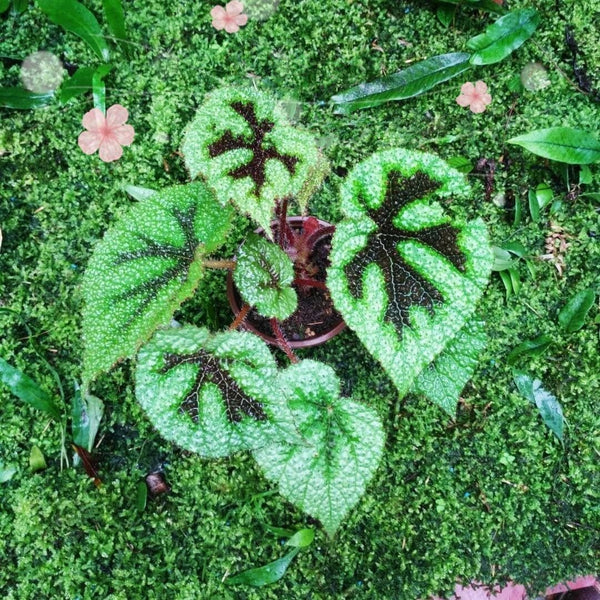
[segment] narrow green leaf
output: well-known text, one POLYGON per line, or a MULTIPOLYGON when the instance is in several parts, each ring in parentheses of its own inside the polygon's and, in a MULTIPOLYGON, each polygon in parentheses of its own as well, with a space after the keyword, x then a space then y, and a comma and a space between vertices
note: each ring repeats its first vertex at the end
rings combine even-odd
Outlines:
POLYGON ((313 542, 315 535, 314 529, 307 528, 297 531, 288 541, 287 539, 286 545, 294 547, 301 548, 308 547, 313 542))
POLYGON ((470 39, 467 43, 467 48, 475 53, 470 57, 470 63, 476 65, 484 65, 496 63, 504 59, 531 37, 540 22, 540 17, 536 9, 519 9, 510 12, 489 26, 484 33, 470 39))
POLYGON ((73 443, 91 452, 93 447, 94 442, 104 410, 104 405, 101 399, 89 394, 82 397, 81 391, 77 385, 73 399, 71 410, 73 443))
POLYGON ((556 397, 543 389, 541 381, 533 378, 526 373, 515 370, 513 374, 514 380, 521 395, 529 401, 537 406, 543 421, 562 443, 563 441, 564 418, 561 406, 556 397))
POLYGON ((586 165, 581 165, 579 175, 579 183, 583 185, 588 185, 592 183, 593 179, 592 173, 590 167, 586 165))
POLYGON ((126 185, 124 188, 125 191, 136 200, 144 200, 152 196, 158 192, 152 189, 133 185, 126 185))
POLYGON ((105 102, 106 90, 103 80, 106 75, 112 70, 113 66, 109 64, 103 64, 96 69, 92 77, 92 87, 94 104, 95 108, 98 108, 102 113, 106 112, 105 102))
POLYGON ((7 386, 11 392, 25 402, 57 419, 61 417, 61 411, 49 394, 44 390, 34 381, 18 369, 12 366, 0 357, 0 382, 7 386))
POLYGON ((29 460, 29 464, 32 471, 35 472, 45 469, 47 466, 43 453, 37 445, 34 445, 31 449, 29 460))
POLYGON ((39 108, 49 105, 54 99, 54 92, 38 93, 31 92, 23 88, 17 87, 0 87, 0 107, 25 110, 39 108))
POLYGON ((6 465, 0 462, 0 483, 4 483, 12 479, 12 478, 17 472, 17 468, 13 465, 6 465))
POLYGON ((552 160, 570 164, 589 164, 600 160, 600 141, 591 134, 585 131, 566 127, 555 127, 545 129, 535 130, 508 140, 508 143, 519 145, 536 155, 552 160))
POLYGON ((558 315, 558 320, 561 327, 570 334, 577 331, 583 327, 586 318, 589 311, 596 301, 595 291, 589 288, 579 292, 572 296, 564 307, 560 311, 558 315))
POLYGON ((507 269, 507 272, 510 278, 511 282, 512 290, 516 296, 519 292, 521 287, 520 276, 518 269, 514 267, 507 269))
POLYGON ((76 0, 36 0, 37 6, 48 16, 51 21, 83 39, 99 58, 106 63, 109 59, 110 53, 99 24, 95 16, 82 4, 76 0))
POLYGON ((116 39, 119 42, 125 41, 127 38, 125 27, 125 21, 123 8, 120 0, 102 0, 103 7, 106 20, 110 32, 116 39))
POLYGON ((528 202, 530 215, 533 222, 536 223, 539 221, 540 213, 540 209, 536 193, 534 189, 528 189, 528 202))
POLYGON ((290 258, 279 246, 255 234, 250 234, 238 252, 236 266, 233 275, 234 281, 244 301, 255 307, 260 314, 267 317, 274 317, 281 321, 289 317, 297 308, 297 295, 291 284, 294 278, 294 268, 290 258))
POLYGON ((538 356, 544 352, 552 342, 552 338, 547 335, 541 335, 532 340, 528 340, 521 343, 512 350, 508 355, 506 360, 509 365, 514 365, 521 356, 538 356))
POLYGON ((226 583, 231 585, 244 584, 256 587, 260 587, 271 584, 281 579, 284 575, 290 563, 300 550, 300 548, 296 547, 283 557, 279 559, 261 567, 248 570, 226 579, 226 583))
POLYGON ((553 191, 549 184, 545 183, 541 183, 536 186, 535 192, 540 210, 542 210, 551 203, 554 197, 553 191))
POLYGON ((374 107, 386 102, 410 98, 421 94, 437 85, 450 79, 462 73, 470 68, 469 59, 471 54, 458 52, 434 56, 411 66, 399 72, 371 82, 358 85, 332 97, 331 101, 337 105, 336 113, 347 114, 357 109, 374 107))
POLYGON ((83 315, 84 355, 84 384, 89 382, 98 374, 109 369, 120 359, 132 356, 158 326, 168 324, 173 314, 185 299, 192 295, 204 273, 202 262, 204 257, 214 252, 224 241, 232 219, 232 209, 220 205, 202 182, 167 188, 133 205, 125 217, 115 224, 96 247, 84 276, 82 289, 85 302, 83 315))
POLYGON ((522 218, 522 205, 520 197, 516 197, 515 200, 514 215, 513 224, 515 227, 519 225, 520 225, 522 218))
POLYGON ((144 512, 147 504, 148 492, 148 488, 146 482, 143 480, 138 482, 137 486, 136 495, 136 509, 140 512, 144 512))
POLYGON ((92 89, 95 68, 91 67, 80 67, 73 75, 62 84, 60 91, 60 101, 63 105, 73 98, 92 89))
POLYGON ((505 296, 507 300, 513 293, 512 280, 507 270, 499 271, 499 275, 502 281, 505 288, 505 296))
POLYGON ((305 360, 291 366, 279 375, 279 392, 272 400, 273 419, 285 435, 252 451, 254 456, 268 478, 278 483, 281 494, 300 508, 319 520, 328 534, 333 535, 344 517, 359 500, 377 468, 383 451, 384 437, 382 425, 376 413, 371 409, 349 399, 340 397, 339 381, 331 367, 311 360, 305 360))
POLYGON ((487 337, 483 323, 478 321, 471 321, 465 325, 453 340, 449 343, 441 354, 427 367, 417 377, 413 388, 416 393, 421 393, 452 416, 455 415, 460 394, 473 373, 479 361, 481 353, 485 349, 487 337))

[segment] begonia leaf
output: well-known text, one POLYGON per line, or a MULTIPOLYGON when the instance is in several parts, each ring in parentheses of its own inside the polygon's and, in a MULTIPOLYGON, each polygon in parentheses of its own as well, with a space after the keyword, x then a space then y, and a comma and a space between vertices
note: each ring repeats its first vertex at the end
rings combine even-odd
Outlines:
POLYGON ((320 521, 328 534, 333 535, 342 520, 358 501, 379 464, 384 444, 384 434, 380 420, 373 410, 350 399, 340 397, 339 381, 331 367, 311 360, 305 360, 291 366, 279 375, 280 392, 272 404, 275 421, 288 435, 252 451, 254 456, 268 478, 278 483, 280 493, 291 502, 320 521))
POLYGON ((335 306, 374 357, 378 359, 398 389, 401 397, 406 393, 421 370, 438 356, 471 316, 488 280, 493 261, 486 228, 480 219, 467 222, 451 220, 433 198, 468 197, 470 190, 462 175, 434 155, 400 149, 394 149, 376 154, 355 167, 342 187, 342 207, 346 217, 337 227, 332 243, 331 266, 328 271, 328 284, 335 306))
POLYGON ((474 52, 469 61, 475 65, 489 65, 500 61, 508 56, 532 36, 540 22, 540 14, 534 9, 527 8, 514 10, 501 17, 486 29, 485 33, 473 37, 467 43, 467 48, 474 52))
POLYGON ((469 321, 448 344, 439 356, 418 375, 414 384, 414 391, 425 395, 433 402, 439 406, 454 417, 460 394, 465 385, 472 375, 480 359, 480 355, 486 344, 486 335, 483 323, 476 321, 469 321))
POLYGON ((303 188, 312 186, 322 161, 312 135, 288 124, 284 113, 270 96, 256 91, 222 88, 212 93, 201 107, 187 129, 182 148, 186 165, 193 179, 201 175, 208 181, 222 204, 231 202, 242 212, 248 215, 266 231, 270 231, 276 200, 294 196, 306 199, 303 188))
POLYGON ((139 351, 136 375, 136 397, 151 421, 163 437, 176 443, 183 448, 207 457, 225 456, 237 451, 265 444, 273 433, 268 406, 269 398, 279 395, 276 383, 276 363, 266 344, 253 334, 232 331, 211 335, 207 329, 186 326, 176 329, 161 330, 139 351))
POLYGON ((394 74, 366 83, 360 84, 333 96, 330 100, 336 105, 336 112, 346 114, 358 109, 374 107, 389 101, 407 99, 421 94, 437 85, 450 79, 471 68, 469 62, 470 54, 458 52, 434 56, 414 64, 394 74))
POLYGON ((127 215, 108 230, 103 240, 95 248, 84 277, 83 288, 85 307, 83 315, 84 355, 84 384, 90 381, 98 374, 109 369, 120 359, 133 356, 141 344, 147 340, 158 326, 168 324, 174 312, 194 291, 203 275, 202 258, 215 251, 224 241, 232 218, 232 211, 221 206, 203 183, 167 188, 133 205, 127 215))
POLYGON ((294 268, 291 260, 287 254, 278 246, 255 234, 251 234, 238 252, 236 266, 233 275, 234 281, 244 301, 255 307, 260 314, 267 317, 274 317, 282 321, 289 317, 297 308, 297 295, 291 284, 294 278, 294 268))

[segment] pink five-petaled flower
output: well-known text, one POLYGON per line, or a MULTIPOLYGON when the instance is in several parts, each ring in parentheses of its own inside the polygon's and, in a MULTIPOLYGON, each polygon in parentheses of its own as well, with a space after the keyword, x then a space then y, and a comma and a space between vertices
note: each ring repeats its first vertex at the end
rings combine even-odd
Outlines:
POLYGON ((223 7, 218 5, 213 8, 210 13, 213 20, 211 25, 218 30, 226 29, 224 30, 228 33, 234 33, 239 31, 239 27, 245 25, 248 19, 247 15, 242 13, 244 6, 239 0, 232 0, 223 7))
POLYGON ((78 145, 85 154, 91 154, 99 149, 99 156, 102 161, 107 162, 118 160, 122 155, 122 146, 128 146, 132 143, 134 136, 134 127, 125 124, 128 118, 128 110, 117 103, 108 109, 105 116, 99 108, 94 108, 83 116, 82 123, 86 130, 79 135, 78 145))
POLYGON ((465 107, 469 106, 470 110, 474 113, 481 113, 485 111, 487 106, 491 103, 492 98, 488 91, 487 85, 483 81, 479 80, 474 85, 472 82, 468 82, 462 85, 460 94, 456 99, 456 101, 460 106, 465 107))

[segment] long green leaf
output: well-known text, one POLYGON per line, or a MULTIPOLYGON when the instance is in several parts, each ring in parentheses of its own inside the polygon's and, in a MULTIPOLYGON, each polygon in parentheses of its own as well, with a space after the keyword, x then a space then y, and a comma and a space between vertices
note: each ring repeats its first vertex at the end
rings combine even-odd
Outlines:
POLYGON ((534 131, 509 139, 508 143, 519 145, 536 155, 552 160, 570 164, 589 164, 600 160, 600 142, 597 138, 587 131, 565 127, 554 127, 534 131))
POLYGON ((577 331, 583 327, 586 318, 589 311, 594 304, 596 299, 595 291, 592 289, 586 289, 575 294, 559 312, 558 319, 560 326, 569 333, 577 331))
POLYGON ((110 33, 120 42, 126 40, 127 36, 125 28, 124 11, 120 0, 102 0, 103 7, 106 20, 110 33))
POLYGON ((8 363, 4 359, 0 358, 0 382, 7 386, 11 392, 25 402, 57 419, 61 417, 61 412, 59 408, 48 393, 44 390, 33 380, 18 369, 8 363))
POLYGON ((496 63, 504 59, 531 37, 540 22, 540 17, 535 9, 521 9, 510 12, 488 27, 484 33, 470 39, 467 43, 467 48, 475 53, 470 57, 470 63, 476 65, 484 65, 496 63))
POLYGON ((38 108, 46 106, 54 100, 54 92, 40 93, 35 93, 19 87, 0 87, 0 107, 25 110, 38 108))
POLYGON ((232 209, 219 205, 205 185, 199 182, 192 184, 167 188, 134 205, 126 216, 107 232, 104 239, 97 245, 84 276, 83 293, 86 305, 83 315, 84 353, 84 386, 99 373, 110 368, 117 360, 132 356, 158 326, 168 324, 173 314, 183 301, 192 295, 204 272, 202 258, 213 252, 224 242, 232 217, 232 209))
POLYGON ((35 0, 38 7, 48 16, 51 21, 83 39, 94 52, 102 61, 107 62, 110 57, 109 49, 103 35, 99 24, 95 16, 82 4, 76 0, 35 0))
POLYGON ((99 109, 102 113, 106 112, 105 102, 106 90, 103 79, 112 69, 114 67, 110 64, 103 64, 96 69, 92 77, 92 87, 94 106, 99 109))
POLYGON ((534 339, 525 341, 516 346, 508 355, 506 360, 509 365, 513 365, 520 357, 525 355, 532 356, 537 356, 543 353, 552 342, 552 338, 547 335, 540 335, 534 339))
POLYGON ((80 67, 71 77, 62 84, 60 91, 60 101, 63 105, 73 98, 92 89, 93 81, 93 76, 95 72, 95 68, 91 67, 80 67))
POLYGON ((347 114, 357 109, 374 107, 389 101, 407 99, 418 95, 462 73, 470 68, 469 59, 471 54, 458 52, 434 56, 411 66, 395 74, 367 83, 360 84, 332 97, 331 101, 337 105, 336 109, 337 113, 347 114))
POLYGON ((283 577, 290 563, 300 550, 300 547, 295 547, 283 557, 277 560, 260 567, 252 569, 242 572, 235 576, 228 578, 225 582, 231 585, 244 584, 259 587, 274 583, 283 577))

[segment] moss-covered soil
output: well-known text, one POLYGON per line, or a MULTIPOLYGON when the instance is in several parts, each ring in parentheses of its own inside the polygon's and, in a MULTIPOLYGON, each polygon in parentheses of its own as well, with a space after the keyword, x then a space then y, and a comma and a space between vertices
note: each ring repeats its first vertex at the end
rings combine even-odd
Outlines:
MULTIPOLYGON (((592 184, 576 189, 577 169, 569 169, 569 185, 553 164, 504 142, 531 129, 561 125, 598 132, 599 105, 578 89, 564 28, 571 27, 593 87, 600 89, 600 6, 593 0, 512 0, 510 8, 536 5, 542 20, 534 36, 505 61, 470 72, 419 97, 343 116, 335 115, 328 98, 350 86, 402 68, 414 60, 465 48, 465 42, 493 21, 488 14, 463 8, 447 29, 437 20, 434 3, 381 0, 281 0, 270 19, 252 20, 235 35, 213 29, 209 13, 213 5, 203 0, 174 2, 132 0, 123 2, 131 46, 127 58, 115 50, 114 69, 107 77, 107 103, 126 106, 137 137, 118 162, 106 163, 82 153, 77 144, 83 114, 92 108, 91 94, 35 111, 0 110, 0 306, 15 312, 0 313, 0 355, 56 394, 58 388, 42 357, 56 369, 70 399, 74 380, 81 380, 81 279, 93 247, 110 224, 134 202, 122 189, 126 183, 155 188, 188 181, 179 151, 183 131, 207 91, 225 83, 271 91, 286 103, 292 117, 316 135, 332 164, 332 172, 312 203, 312 213, 331 222, 340 219, 337 191, 349 168, 375 151, 399 146, 496 163, 492 197, 501 192, 527 203, 527 189, 547 181, 561 205, 535 223, 526 214, 516 227, 511 212, 486 198, 484 173, 475 171, 467 176, 474 190, 471 200, 449 208, 470 217, 483 216, 495 245, 520 241, 532 258, 533 274, 521 263, 522 289, 507 299, 501 279, 494 273, 481 305, 490 339, 474 378, 464 390, 455 420, 420 397, 409 395, 401 401, 350 330, 323 347, 301 353, 332 365, 353 397, 375 408, 386 421, 386 455, 364 497, 331 540, 305 515, 281 499, 247 454, 206 461, 162 440, 134 400, 131 367, 127 362, 100 379, 94 391, 107 404, 94 453, 103 483, 98 490, 80 467, 60 469, 60 426, 0 389, 0 462, 17 466, 17 474, 0 485, 0 590, 4 599, 77 598, 265 599, 270 598, 394 598, 412 600, 452 591, 455 580, 518 581, 535 591, 578 574, 596 572, 600 563, 600 372, 597 304, 581 330, 568 334, 558 327, 557 313, 574 293, 589 287, 600 290, 600 204, 578 191, 600 192, 598 165, 592 165, 592 184), (542 421, 535 407, 517 393, 506 357, 517 344, 544 333, 552 337, 552 344, 541 356, 524 358, 516 365, 538 378, 560 401, 568 424, 563 447, 542 421), (270 527, 295 528, 316 526, 316 542, 297 556, 282 581, 263 589, 226 586, 224 576, 277 559, 287 551, 270 527), (465 81, 485 80, 494 100, 484 113, 475 115, 454 101, 465 81), (136 509, 137 482, 153 469, 163 469, 172 492, 150 500, 144 512, 136 509), (532 60, 545 64, 551 85, 536 92, 511 92, 512 81, 532 60), (540 260, 552 225, 561 227, 569 243, 562 277, 552 263, 540 260), (29 454, 34 443, 43 451, 49 467, 34 474, 29 470, 29 454), (22 318, 34 333, 30 340, 22 318)), ((98 61, 82 41, 52 24, 32 3, 24 13, 0 15, 0 57, 0 80, 2 86, 19 84, 19 60, 42 48, 75 65, 95 65, 98 61)), ((204 282, 205 296, 185 305, 178 319, 225 328, 230 321, 223 273, 215 273, 204 282)), ((102 12, 100 1, 85 2, 99 16, 102 12)))

